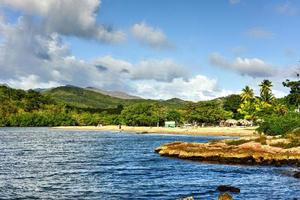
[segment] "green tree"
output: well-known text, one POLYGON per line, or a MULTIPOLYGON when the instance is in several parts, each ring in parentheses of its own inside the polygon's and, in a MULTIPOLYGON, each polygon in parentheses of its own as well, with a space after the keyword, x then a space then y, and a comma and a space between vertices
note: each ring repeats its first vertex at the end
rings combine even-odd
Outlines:
POLYGON ((131 126, 155 126, 157 122, 157 116, 155 113, 154 108, 152 104, 142 103, 138 103, 136 104, 130 105, 124 108, 121 113, 121 119, 124 124, 131 126))
POLYGON ((274 98, 274 95, 272 93, 272 86, 273 86, 271 81, 267 80, 263 80, 261 84, 259 85, 260 87, 260 94, 261 100, 267 103, 271 104, 274 98))
POLYGON ((248 86, 246 86, 243 90, 242 88, 241 98, 242 102, 247 101, 253 100, 254 98, 254 94, 253 89, 252 89, 248 86))
POLYGON ((245 119, 250 120, 254 120, 255 118, 255 104, 256 98, 255 100, 253 89, 252 89, 248 86, 246 86, 242 91, 240 95, 242 101, 239 108, 238 107, 238 112, 243 116, 244 116, 245 119))
POLYGON ((286 97, 288 101, 289 104, 292 105, 297 106, 299 110, 300 108, 300 80, 296 81, 291 81, 287 79, 284 83, 283 81, 283 86, 286 87, 290 88, 290 94, 286 97))
POLYGON ((239 108, 241 103, 242 103, 242 99, 240 95, 232 94, 234 95, 230 95, 224 98, 224 104, 223 106, 226 111, 231 111, 233 114, 233 118, 235 119, 239 119, 243 117, 238 111, 239 108))
POLYGON ((175 121, 178 125, 181 121, 181 117, 182 117, 180 112, 176 110, 170 110, 166 113, 165 120, 168 121, 175 121))
POLYGON ((255 113, 256 109, 256 105, 255 107, 256 102, 255 101, 251 101, 247 100, 249 101, 243 101, 241 104, 239 109, 238 110, 239 113, 243 116, 244 116, 244 119, 251 120, 255 120, 256 116, 255 114, 257 113, 255 113))
POLYGON ((193 123, 197 123, 199 124, 204 123, 214 125, 219 124, 220 121, 232 118, 233 114, 232 112, 224 110, 223 105, 221 101, 216 100, 214 101, 210 101, 194 103, 187 105, 185 112, 185 118, 188 122, 193 123))
POLYGON ((156 126, 159 127, 159 126, 163 121, 163 120, 165 117, 166 107, 160 104, 160 103, 156 103, 152 105, 152 113, 153 111, 152 115, 155 116, 156 120, 156 126))

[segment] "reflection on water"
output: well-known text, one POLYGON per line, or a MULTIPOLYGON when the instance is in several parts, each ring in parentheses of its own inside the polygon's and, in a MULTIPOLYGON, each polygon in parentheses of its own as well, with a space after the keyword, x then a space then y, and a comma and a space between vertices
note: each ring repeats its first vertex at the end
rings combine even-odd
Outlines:
POLYGON ((220 184, 230 184, 241 188, 241 194, 234 194, 234 199, 280 199, 285 200, 300 197, 300 181, 289 176, 289 168, 236 166, 207 164, 162 157, 154 153, 153 149, 163 143, 179 140, 204 142, 217 138, 215 137, 175 136, 165 135, 143 135, 120 133, 84 132, 53 130, 45 128, 1 128, 0 133, 0 199, 139 199, 176 199, 180 197, 193 195, 197 199, 216 199, 219 193, 214 191, 220 184))

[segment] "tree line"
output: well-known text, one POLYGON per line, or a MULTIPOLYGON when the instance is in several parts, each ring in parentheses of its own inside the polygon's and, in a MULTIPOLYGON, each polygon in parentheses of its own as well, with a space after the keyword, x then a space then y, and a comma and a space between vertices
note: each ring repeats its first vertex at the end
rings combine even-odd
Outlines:
POLYGON ((268 80, 264 80, 260 85, 260 95, 255 97, 253 89, 247 86, 243 89, 240 95, 233 95, 208 101, 190 102, 181 108, 171 108, 159 102, 147 101, 141 103, 133 102, 125 106, 119 105, 115 108, 104 109, 82 108, 69 105, 63 102, 57 102, 49 96, 33 90, 26 91, 15 89, 5 86, 0 86, 0 126, 14 126, 18 127, 31 126, 44 126, 91 125, 95 126, 100 124, 105 125, 115 125, 122 124, 132 126, 163 126, 165 121, 174 121, 179 125, 186 123, 194 124, 217 125, 223 120, 230 119, 247 119, 265 128, 259 130, 263 132, 268 132, 266 124, 271 119, 282 117, 297 116, 300 114, 294 112, 298 107, 300 103, 300 81, 294 81, 286 80, 283 84, 283 86, 290 88, 290 94, 283 98, 277 99, 272 92, 272 82, 268 80))

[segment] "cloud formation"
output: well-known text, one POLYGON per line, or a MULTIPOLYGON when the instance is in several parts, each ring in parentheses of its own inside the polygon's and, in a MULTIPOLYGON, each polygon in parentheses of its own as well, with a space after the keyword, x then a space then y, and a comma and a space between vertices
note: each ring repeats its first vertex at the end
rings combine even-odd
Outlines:
MULTIPOLYGON (((220 89, 218 85, 218 80, 201 75, 190 75, 183 65, 170 58, 149 58, 141 60, 132 61, 116 58, 110 55, 100 56, 90 60, 78 58, 72 55, 70 47, 63 40, 64 36, 71 36, 111 43, 123 41, 126 37, 124 33, 107 28, 96 20, 96 14, 100 6, 100 0, 50 0, 46 1, 38 0, 0 0, 0 4, 20 12, 22 16, 15 22, 10 23, 0 16, 0 83, 7 83, 14 87, 26 89, 33 88, 44 88, 70 84, 83 87, 90 86, 110 90, 119 90, 128 92, 148 98, 165 99, 177 97, 193 101, 211 99, 232 93, 232 91, 220 89)), ((211 57, 211 62, 217 66, 236 71, 241 74, 254 77, 271 76, 272 66, 259 59, 239 58, 231 62, 219 55, 211 57)), ((132 34, 142 43, 156 49, 163 49, 173 47, 164 32, 145 23, 137 23, 132 28, 132 34)))
POLYGON ((101 66, 107 66, 107 68, 115 73, 124 74, 129 78, 133 80, 153 80, 163 82, 170 82, 176 78, 187 78, 188 74, 184 68, 184 67, 175 62, 174 60, 166 58, 167 59, 145 59, 140 61, 136 63, 131 63, 127 61, 114 58, 110 56, 106 56, 97 58, 96 63, 101 64, 101 66))
POLYGON ((234 92, 227 90, 222 90, 218 87, 218 83, 216 79, 211 79, 205 76, 201 75, 197 75, 188 79, 178 78, 175 79, 171 82, 159 83, 161 82, 151 82, 151 83, 143 81, 135 82, 136 94, 142 96, 146 98, 151 98, 156 97, 156 99, 168 99, 176 97, 186 100, 198 101, 199 100, 206 100, 228 95, 234 92))
POLYGON ((69 46, 64 43, 60 35, 56 33, 48 34, 42 31, 39 26, 34 26, 34 20, 30 17, 20 17, 16 24, 11 24, 2 19, 0 23, 1 31, 1 35, 4 39, 0 44, 0 82, 7 83, 14 87, 27 89, 38 87, 52 87, 60 85, 73 84, 80 86, 93 86, 110 90, 136 91, 133 87, 135 81, 147 81, 165 84, 178 78, 187 79, 189 76, 184 69, 184 67, 173 60, 169 58, 161 59, 145 59, 134 63, 124 60, 115 58, 109 55, 100 57, 90 60, 79 59, 72 55, 69 46))
POLYGON ((77 58, 72 55, 68 45, 64 44, 59 34, 55 33, 47 34, 39 29, 39 26, 35 26, 31 18, 24 17, 20 17, 16 24, 9 24, 3 21, 0 25, 1 29, 1 34, 4 40, 0 45, 0 67, 1 71, 0 78, 3 82, 7 81, 14 84, 13 86, 24 88, 32 87, 33 83, 41 82, 42 86, 37 84, 36 87, 41 87, 46 84, 51 85, 63 84, 94 85, 104 86, 108 85, 112 87, 123 85, 122 77, 118 76, 114 78, 106 76, 105 72, 101 71, 97 65, 91 61, 83 60, 77 58), (28 81, 24 81, 27 76, 28 81), (16 85, 19 81, 20 85, 16 85))
POLYGON ((150 59, 148 60, 143 60, 136 65, 134 72, 133 70, 133 74, 132 78, 135 79, 139 80, 143 79, 150 80, 154 79, 158 81, 167 82, 171 82, 173 79, 178 78, 185 78, 189 77, 185 69, 174 61, 175 60, 169 59, 165 59, 161 60, 155 59, 150 59))
POLYGON ((71 36, 81 37, 89 39, 94 39, 103 42, 114 43, 123 41, 126 37, 124 33, 120 31, 114 31, 107 28, 103 25, 99 24, 96 20, 97 12, 100 7, 100 0, 50 0, 46 1, 40 0, 0 0, 0 4, 8 7, 15 10, 20 11, 28 15, 37 16, 41 17, 42 21, 40 23, 41 29, 42 29, 49 34, 53 33, 57 33, 62 35, 71 36))
POLYGON ((143 22, 140 23, 134 24, 131 29, 131 31, 134 37, 143 44, 147 45, 153 48, 162 49, 168 48, 172 47, 171 43, 168 40, 165 34, 160 29, 156 28, 154 28, 143 22))
POLYGON ((270 77, 275 75, 277 71, 275 70, 274 66, 271 65, 260 59, 256 58, 244 58, 238 57, 233 61, 229 61, 221 55, 217 53, 215 53, 210 56, 210 63, 215 66, 219 67, 239 73, 241 75, 246 75, 254 78, 259 77, 270 77))

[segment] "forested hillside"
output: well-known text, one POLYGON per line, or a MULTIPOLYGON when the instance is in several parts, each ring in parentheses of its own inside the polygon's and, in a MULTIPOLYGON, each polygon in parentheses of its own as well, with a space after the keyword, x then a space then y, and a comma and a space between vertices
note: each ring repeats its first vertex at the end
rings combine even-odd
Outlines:
POLYGON ((176 98, 164 101, 144 99, 123 99, 114 97, 107 95, 102 94, 96 91, 91 90, 88 88, 83 88, 72 86, 62 86, 60 87, 54 88, 50 90, 45 90, 44 94, 50 96, 58 102, 62 102, 71 106, 81 108, 100 109, 104 109, 115 108, 120 105, 125 106, 136 103, 157 103, 164 106, 171 108, 181 108, 189 102, 180 99, 176 99, 176 98))
POLYGON ((300 115, 294 112, 299 105, 300 100, 299 89, 299 81, 286 81, 283 85, 291 89, 290 95, 277 100, 272 93, 272 82, 265 80, 259 85, 261 90, 260 96, 255 96, 252 89, 246 85, 240 95, 233 94, 228 96, 207 101, 190 102, 175 98, 167 100, 127 99, 117 98, 84 88, 72 86, 63 86, 46 90, 29 90, 27 91, 11 88, 7 86, 0 86, 0 126, 50 126, 73 125, 93 125, 104 124, 102 125, 122 124, 134 126, 159 126, 163 125, 165 121, 174 121, 179 125, 186 123, 194 124, 217 125, 223 120, 232 119, 246 119, 255 123, 261 125, 260 131, 265 132, 271 131, 281 133, 289 129, 284 124, 293 124, 292 127, 300 125, 293 121, 279 124, 275 123, 280 118, 290 117, 292 119, 300 115))

